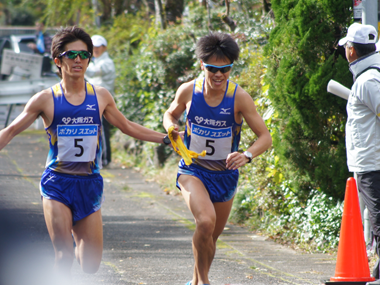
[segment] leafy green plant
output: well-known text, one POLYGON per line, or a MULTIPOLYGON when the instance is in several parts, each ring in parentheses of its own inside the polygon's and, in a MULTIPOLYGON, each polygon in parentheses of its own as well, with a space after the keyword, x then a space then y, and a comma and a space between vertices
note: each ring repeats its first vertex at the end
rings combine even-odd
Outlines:
POLYGON ((340 56, 340 51, 333 46, 341 36, 342 27, 348 25, 352 14, 350 9, 352 2, 348 0, 337 2, 310 0, 288 0, 282 1, 276 0, 271 2, 275 18, 276 25, 270 35, 269 41, 265 48, 266 63, 268 68, 265 79, 270 86, 268 96, 280 119, 280 123, 277 129, 273 134, 273 144, 281 162, 286 164, 285 178, 289 179, 296 176, 297 180, 292 178, 293 188, 302 195, 307 195, 313 189, 319 188, 325 193, 332 197, 342 199, 344 192, 346 179, 349 175, 346 165, 344 128, 346 117, 345 106, 346 102, 340 98, 327 93, 327 82, 335 76, 339 76, 340 82, 349 86, 352 77, 349 73, 345 59, 340 56))
POLYGON ((247 184, 240 188, 234 202, 234 208, 232 220, 239 223, 243 223, 281 243, 291 244, 308 251, 313 251, 330 252, 336 250, 339 240, 339 236, 343 207, 342 203, 316 190, 312 190, 305 203, 302 203, 291 189, 284 184, 278 188, 277 199, 273 197, 270 198, 258 189, 252 188, 252 185, 247 184))

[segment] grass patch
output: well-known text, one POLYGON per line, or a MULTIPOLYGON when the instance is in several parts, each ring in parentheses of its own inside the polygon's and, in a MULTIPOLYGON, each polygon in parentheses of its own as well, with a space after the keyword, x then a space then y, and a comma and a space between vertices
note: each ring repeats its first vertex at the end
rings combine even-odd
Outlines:
POLYGON ((127 185, 123 187, 123 191, 129 192, 133 189, 127 185))
POLYGON ((185 225, 186 227, 187 228, 192 231, 195 231, 196 228, 195 223, 192 222, 186 219, 173 219, 176 221, 181 223, 185 225))
POLYGON ((132 197, 147 198, 153 199, 155 198, 154 195, 144 192, 140 192, 137 194, 132 196, 132 197))
POLYGON ((114 175, 108 171, 104 169, 103 169, 101 170, 100 171, 100 172, 103 178, 113 178, 116 176, 114 175))
POLYGON ((229 245, 219 239, 218 239, 216 243, 217 249, 220 249, 231 248, 229 245))

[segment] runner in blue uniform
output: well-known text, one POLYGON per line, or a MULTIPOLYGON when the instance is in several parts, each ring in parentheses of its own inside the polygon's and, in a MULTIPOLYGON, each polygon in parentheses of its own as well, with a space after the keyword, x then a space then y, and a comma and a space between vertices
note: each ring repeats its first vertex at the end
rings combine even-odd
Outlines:
POLYGON ((163 143, 165 135, 146 128, 130 121, 118 110, 111 94, 104 87, 94 86, 85 82, 84 75, 93 51, 93 46, 91 38, 85 31, 77 27, 68 27, 57 32, 53 39, 52 46, 52 57, 62 77, 62 81, 51 88, 39 92, 30 99, 22 113, 6 128, 0 131, 0 150, 8 144, 12 138, 30 126, 41 115, 49 139, 50 149, 47 160, 46 169, 42 176, 40 187, 46 224, 55 250, 55 270, 64 276, 70 276, 70 270, 75 256, 86 273, 94 273, 99 269, 103 248, 103 232, 101 212, 100 208, 103 200, 103 180, 99 173, 101 166, 101 119, 103 115, 111 124, 118 128, 124 133, 137 139, 159 143, 163 143), (74 252, 72 234, 74 237, 76 245, 74 252))
POLYGON ((234 62, 239 58, 239 47, 230 35, 221 33, 213 33, 201 38, 197 43, 196 52, 201 64, 201 68, 204 72, 204 77, 182 84, 178 89, 174 100, 165 114, 163 123, 166 130, 174 125, 174 140, 179 134, 178 120, 185 111, 187 113, 184 137, 184 143, 189 150, 199 153, 203 150, 207 151, 206 156, 193 159, 192 165, 187 165, 181 159, 177 176, 177 186, 181 191, 187 205, 194 217, 196 223, 196 227, 193 237, 193 252, 195 261, 193 279, 186 284, 199 285, 210 284, 208 275, 215 253, 217 240, 226 225, 236 191, 239 174, 238 168, 246 164, 269 148, 272 142, 270 134, 263 120, 257 112, 256 107, 250 95, 235 83, 228 79, 234 62), (258 139, 243 153, 238 152, 241 127, 244 119, 258 139))

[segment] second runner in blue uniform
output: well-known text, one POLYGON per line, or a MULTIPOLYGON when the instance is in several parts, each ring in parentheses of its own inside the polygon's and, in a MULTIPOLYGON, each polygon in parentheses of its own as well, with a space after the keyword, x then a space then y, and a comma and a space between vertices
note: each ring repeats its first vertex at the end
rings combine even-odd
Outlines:
POLYGON ((213 33, 199 39, 196 46, 196 53, 205 77, 180 85, 174 100, 164 116, 164 126, 167 131, 174 124, 173 136, 175 140, 179 134, 178 120, 185 111, 187 115, 184 139, 187 148, 198 153, 206 149, 206 156, 193 159, 193 163, 188 166, 181 160, 177 177, 177 186, 180 190, 188 207, 193 214, 196 224, 192 245, 195 262, 192 279, 186 285, 205 285, 210 284, 208 274, 216 249, 216 242, 225 227, 231 209, 234 196, 236 192, 238 179, 238 168, 246 164, 269 148, 272 142, 270 134, 263 120, 257 112, 256 107, 250 95, 239 86, 228 79, 234 62, 239 58, 239 47, 235 41, 230 35, 221 33, 213 33), (244 119, 258 139, 243 153, 238 152, 241 127, 244 119))

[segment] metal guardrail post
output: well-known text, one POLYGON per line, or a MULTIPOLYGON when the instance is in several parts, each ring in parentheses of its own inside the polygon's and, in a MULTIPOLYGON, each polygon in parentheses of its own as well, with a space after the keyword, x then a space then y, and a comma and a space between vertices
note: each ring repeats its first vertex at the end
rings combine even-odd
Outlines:
POLYGON ((4 127, 5 129, 8 125, 9 121, 13 108, 14 104, 10 104, 8 108, 8 112, 5 122, 4 127))

